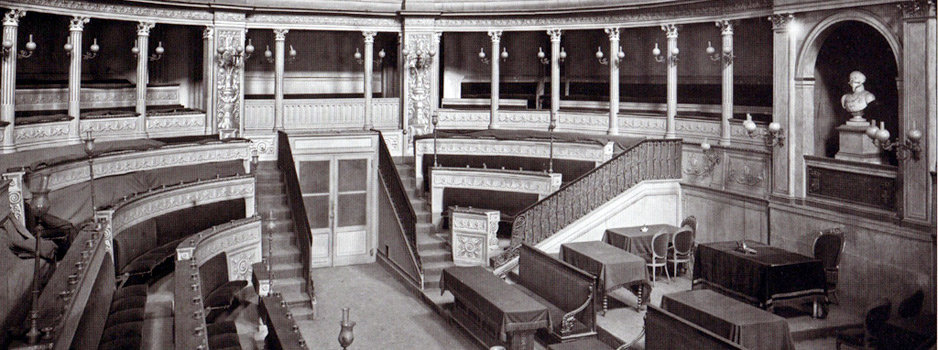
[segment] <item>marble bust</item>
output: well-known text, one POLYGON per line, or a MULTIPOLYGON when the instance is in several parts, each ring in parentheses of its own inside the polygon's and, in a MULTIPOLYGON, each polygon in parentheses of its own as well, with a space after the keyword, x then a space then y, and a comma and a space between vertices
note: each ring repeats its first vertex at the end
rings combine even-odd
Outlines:
POLYGON ((870 103, 871 103, 875 100, 875 96, 870 92, 865 90, 864 85, 866 78, 864 74, 858 71, 854 71, 849 74, 849 84, 852 90, 852 92, 842 96, 841 101, 843 108, 852 115, 851 121, 866 121, 863 117, 864 111, 870 103))

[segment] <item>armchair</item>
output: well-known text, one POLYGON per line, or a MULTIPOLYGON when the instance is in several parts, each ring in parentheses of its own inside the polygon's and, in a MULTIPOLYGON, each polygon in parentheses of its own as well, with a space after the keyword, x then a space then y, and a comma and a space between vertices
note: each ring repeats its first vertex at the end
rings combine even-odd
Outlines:
POLYGON ((838 278, 839 274, 839 266, 845 244, 844 233, 841 227, 820 231, 813 244, 813 252, 815 258, 821 260, 824 266, 827 283, 828 302, 832 296, 836 304, 840 304, 836 296, 838 278))

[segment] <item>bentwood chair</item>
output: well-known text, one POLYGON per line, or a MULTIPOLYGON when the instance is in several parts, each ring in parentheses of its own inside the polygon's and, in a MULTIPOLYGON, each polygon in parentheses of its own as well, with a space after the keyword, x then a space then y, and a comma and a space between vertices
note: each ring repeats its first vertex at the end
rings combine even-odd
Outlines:
POLYGON ((839 266, 845 245, 844 234, 843 230, 839 227, 820 232, 815 239, 813 246, 814 257, 822 261, 826 276, 828 300, 834 300, 836 305, 840 303, 836 296, 839 272, 839 266))
POLYGON ((841 331, 836 334, 836 349, 840 350, 842 343, 852 348, 865 349, 876 349, 878 344, 882 343, 882 339, 884 330, 891 311, 891 302, 887 299, 881 299, 867 309, 864 324, 864 328, 860 330, 856 329, 841 331))
POLYGON ((695 243, 695 235, 693 230, 688 225, 682 226, 682 227, 672 235, 672 249, 669 249, 668 260, 673 262, 676 277, 678 274, 678 264, 686 264, 684 268, 688 268, 691 262, 695 243))
POLYGON ((652 268, 652 278, 653 282, 656 281, 657 267, 663 267, 670 283, 670 275, 667 269, 667 261, 669 237, 667 232, 659 232, 654 235, 652 239, 652 253, 650 262, 646 262, 646 266, 652 268))

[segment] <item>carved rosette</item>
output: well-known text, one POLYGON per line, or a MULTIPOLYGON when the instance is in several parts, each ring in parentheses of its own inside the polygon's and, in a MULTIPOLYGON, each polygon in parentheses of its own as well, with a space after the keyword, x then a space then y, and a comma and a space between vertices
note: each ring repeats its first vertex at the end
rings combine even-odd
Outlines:
POLYGON ((216 112, 217 127, 222 138, 239 137, 241 105, 241 83, 243 72, 243 59, 240 52, 234 47, 243 41, 244 30, 226 29, 216 29, 216 50, 221 53, 216 55, 216 100, 218 104, 216 112))
POLYGON ((410 136, 428 134, 431 130, 430 115, 432 106, 431 99, 431 65, 427 57, 433 58, 426 53, 434 52, 433 41, 433 32, 423 34, 408 34, 405 42, 408 53, 405 58, 404 63, 409 77, 406 92, 409 102, 405 109, 408 120, 408 127, 410 136))
POLYGON ((252 272, 252 264, 260 259, 256 256, 256 252, 253 250, 246 251, 229 256, 228 266, 229 270, 229 281, 240 280, 250 281, 252 272))
POLYGON ((457 249, 457 257, 469 260, 478 260, 482 258, 483 240, 481 237, 471 236, 459 236, 456 241, 457 249))

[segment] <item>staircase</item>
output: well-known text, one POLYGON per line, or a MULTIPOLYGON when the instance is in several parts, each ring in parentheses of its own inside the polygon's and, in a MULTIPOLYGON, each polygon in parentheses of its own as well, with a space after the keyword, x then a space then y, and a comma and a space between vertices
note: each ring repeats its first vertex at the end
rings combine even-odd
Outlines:
MULTIPOLYGON (((263 253, 265 257, 269 250, 268 245, 272 241, 272 247, 271 267, 274 279, 273 290, 282 294, 291 312, 298 323, 313 320, 313 311, 311 301, 306 291, 307 283, 303 276, 301 256, 296 237, 293 231, 294 226, 286 193, 286 186, 281 172, 274 161, 258 163, 257 172, 257 212, 266 219, 268 214, 272 212, 275 226, 272 233, 272 240, 265 235, 262 240, 263 253)), ((268 232, 267 223, 265 222, 263 232, 268 232)))
POLYGON ((448 267, 455 266, 452 260, 449 242, 445 241, 448 233, 444 231, 437 231, 431 222, 429 203, 417 194, 414 161, 414 157, 405 157, 403 158, 395 158, 395 165, 408 194, 409 199, 417 216, 417 251, 422 263, 424 274, 424 285, 423 294, 438 307, 451 302, 453 298, 451 294, 441 296, 439 282, 443 269, 448 267))

